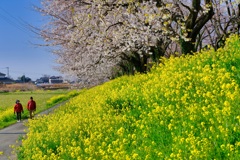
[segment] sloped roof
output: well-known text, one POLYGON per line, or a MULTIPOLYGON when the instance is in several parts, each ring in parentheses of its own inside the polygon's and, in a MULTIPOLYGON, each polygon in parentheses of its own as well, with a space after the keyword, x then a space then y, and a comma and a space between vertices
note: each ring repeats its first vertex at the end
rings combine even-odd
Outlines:
POLYGON ((9 78, 5 77, 4 78, 0 78, 0 83, 9 84, 10 83, 14 83, 15 81, 9 78))
POLYGON ((0 76, 5 76, 6 74, 0 72, 0 76))

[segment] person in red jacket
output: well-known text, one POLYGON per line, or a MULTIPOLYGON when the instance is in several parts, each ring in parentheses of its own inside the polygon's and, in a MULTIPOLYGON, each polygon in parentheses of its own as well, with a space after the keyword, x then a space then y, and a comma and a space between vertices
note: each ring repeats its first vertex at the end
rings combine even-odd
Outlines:
POLYGON ((32 119, 35 111, 36 111, 36 103, 33 99, 33 97, 30 97, 30 99, 27 104, 27 108, 30 114, 30 118, 32 119))
POLYGON ((16 100, 16 103, 14 107, 14 114, 16 114, 17 118, 17 122, 20 122, 21 120, 21 113, 24 113, 22 105, 19 100, 16 100))

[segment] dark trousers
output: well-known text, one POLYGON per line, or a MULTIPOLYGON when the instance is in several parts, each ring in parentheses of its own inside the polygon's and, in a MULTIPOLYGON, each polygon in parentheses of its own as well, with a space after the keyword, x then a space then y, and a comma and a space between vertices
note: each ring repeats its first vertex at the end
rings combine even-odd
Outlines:
POLYGON ((16 112, 17 120, 21 120, 21 112, 16 112))
POLYGON ((34 111, 36 110, 29 110, 30 115, 30 119, 32 119, 34 116, 34 111))

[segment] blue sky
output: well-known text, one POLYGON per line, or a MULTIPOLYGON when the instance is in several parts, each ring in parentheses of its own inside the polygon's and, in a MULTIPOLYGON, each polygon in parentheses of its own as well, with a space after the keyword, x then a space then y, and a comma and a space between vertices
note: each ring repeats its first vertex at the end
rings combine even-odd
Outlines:
POLYGON ((53 68, 58 65, 55 61, 55 56, 51 53, 50 53, 48 48, 37 46, 33 44, 40 44, 44 42, 36 35, 30 31, 28 27, 26 27, 26 23, 34 26, 39 27, 43 26, 46 22, 42 16, 32 8, 32 5, 40 5, 39 0, 0 0, 0 72, 5 74, 9 74, 11 78, 16 79, 24 75, 34 80, 38 79, 44 75, 55 76, 62 76, 62 74, 53 68))

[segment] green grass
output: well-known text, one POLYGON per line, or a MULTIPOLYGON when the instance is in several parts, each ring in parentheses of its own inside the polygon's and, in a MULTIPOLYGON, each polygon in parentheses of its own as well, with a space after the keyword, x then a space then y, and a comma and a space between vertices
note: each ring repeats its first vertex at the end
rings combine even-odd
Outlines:
POLYGON ((18 99, 22 103, 23 107, 25 107, 24 109, 26 109, 26 107, 28 101, 31 96, 32 96, 37 103, 40 107, 46 105, 46 100, 47 100, 53 96, 66 93, 67 91, 62 90, 50 91, 46 91, 41 90, 37 91, 33 91, 21 92, 16 92, 0 93, 0 110, 3 110, 7 108, 12 107, 15 105, 15 101, 18 99))
POLYGON ((27 103, 31 96, 33 97, 33 98, 36 102, 37 106, 36 113, 38 113, 47 109, 53 106, 58 103, 62 102, 78 94, 77 93, 76 91, 64 90, 38 90, 36 91, 15 92, 1 93, 0 94, 0 129, 8 126, 16 122, 16 118, 14 114, 14 109, 15 101, 18 99, 22 105, 24 110, 24 114, 22 115, 22 119, 25 119, 29 117, 29 114, 27 108, 27 103))

